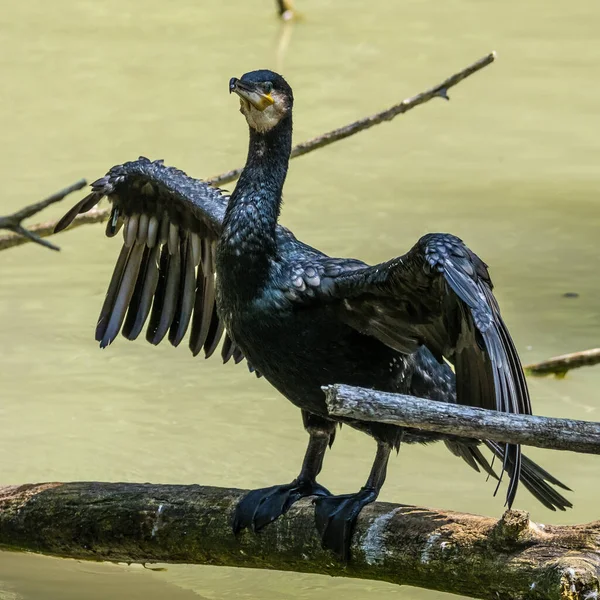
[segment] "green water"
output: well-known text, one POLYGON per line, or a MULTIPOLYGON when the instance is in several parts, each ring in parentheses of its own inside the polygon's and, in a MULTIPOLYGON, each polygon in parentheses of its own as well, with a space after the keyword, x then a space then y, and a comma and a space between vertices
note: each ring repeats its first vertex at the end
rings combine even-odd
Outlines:
MULTIPOLYGON (((495 48, 499 61, 451 91, 452 102, 435 101, 361 135, 293 161, 286 188, 283 220, 299 237, 329 253, 379 261, 404 252, 426 231, 450 231, 460 236, 490 264, 501 307, 525 362, 598 345, 600 334, 598 231, 600 227, 599 2, 449 0, 443 3, 427 1, 296 0, 305 18, 294 27, 285 56, 278 51, 280 28, 270 1, 204 2, 26 0, 8 5, 0 12, 0 214, 5 214, 83 176, 93 181, 113 165, 143 154, 207 177, 244 163, 247 128, 226 88, 229 78, 259 67, 280 68, 296 91, 295 138, 297 142, 388 106, 434 84, 495 48)), ((93 341, 93 330, 119 244, 104 237, 101 226, 89 226, 56 238, 61 254, 28 246, 0 253, 0 480, 7 483, 56 480, 147 481, 257 487, 290 480, 298 471, 306 440, 297 410, 244 368, 193 358, 184 350, 119 341, 102 353, 93 341)), ((371 582, 221 568, 170 566, 163 572, 8 554, 0 556, 0 599, 141 598, 363 599, 403 597, 433 599, 441 594, 371 582)), ((500 516, 503 500, 492 497, 493 485, 440 447, 407 448, 393 459, 381 499, 500 516)), ((575 511, 556 515, 541 507, 523 490, 516 503, 540 522, 567 523, 598 519, 598 458, 533 450, 529 453, 574 489, 575 511)), ((540 414, 600 420, 600 368, 574 371, 566 380, 531 380, 534 409, 540 414)), ((367 437, 345 428, 326 459, 322 483, 338 492, 354 491, 364 484, 375 446, 367 437)), ((58 217, 65 204, 46 213, 58 217)))

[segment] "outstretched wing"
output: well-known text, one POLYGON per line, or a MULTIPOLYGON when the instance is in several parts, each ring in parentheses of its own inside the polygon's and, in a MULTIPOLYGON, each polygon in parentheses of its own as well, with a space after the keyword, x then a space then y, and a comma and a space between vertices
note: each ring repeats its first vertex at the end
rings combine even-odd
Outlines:
MULTIPOLYGON (((512 413, 531 414, 531 406, 525 378, 518 355, 492 292, 492 285, 486 265, 456 237, 448 234, 430 234, 425 236, 404 256, 336 278, 330 294, 341 300, 341 318, 357 329, 376 338, 403 353, 412 353, 422 345, 427 346, 440 362, 445 358, 455 366, 458 403, 512 413)), ((515 496, 521 468, 520 446, 508 445, 505 450, 503 467, 511 477, 506 501, 510 507, 515 496)))
MULTIPOLYGON (((152 161, 140 156, 139 160, 112 167, 106 176, 92 183, 92 192, 69 211, 57 225, 56 232, 66 228, 79 213, 87 212, 106 195, 112 204, 112 211, 106 227, 106 235, 113 238, 122 227, 124 241, 107 292, 96 327, 96 338, 102 348, 108 346, 121 331, 126 338, 133 340, 139 336, 149 316, 146 338, 151 344, 158 344, 167 336, 173 346, 179 345, 191 324, 189 347, 195 356, 203 347, 207 358, 213 354, 225 330, 215 310, 215 249, 228 199, 217 189, 159 161, 152 161)), ((225 363, 232 357, 239 363, 244 356, 226 333, 221 353, 225 363)))

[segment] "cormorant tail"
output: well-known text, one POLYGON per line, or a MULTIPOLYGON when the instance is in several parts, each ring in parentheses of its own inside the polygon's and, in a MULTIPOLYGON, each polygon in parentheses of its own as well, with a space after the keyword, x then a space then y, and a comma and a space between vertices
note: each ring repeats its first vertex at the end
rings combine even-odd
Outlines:
MULTIPOLYGON (((551 510, 559 510, 564 511, 568 508, 572 508, 573 504, 550 485, 559 487, 565 490, 572 491, 568 487, 526 456, 522 456, 521 474, 520 480, 533 496, 546 507, 551 510)), ((504 450, 503 445, 492 441, 484 441, 485 445, 492 451, 497 458, 504 461, 504 450)))

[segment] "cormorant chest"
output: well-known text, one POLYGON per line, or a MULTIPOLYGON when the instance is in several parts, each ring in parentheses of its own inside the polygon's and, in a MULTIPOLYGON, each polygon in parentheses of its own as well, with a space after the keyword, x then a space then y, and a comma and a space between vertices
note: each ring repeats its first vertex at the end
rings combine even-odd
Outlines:
POLYGON ((297 306, 290 302, 281 291, 270 287, 246 303, 229 297, 227 288, 218 290, 219 314, 224 320, 229 334, 255 369, 263 375, 276 389, 297 406, 316 414, 327 415, 323 386, 334 383, 344 383, 391 390, 396 379, 391 369, 396 353, 373 338, 361 334, 338 319, 333 306, 297 306))

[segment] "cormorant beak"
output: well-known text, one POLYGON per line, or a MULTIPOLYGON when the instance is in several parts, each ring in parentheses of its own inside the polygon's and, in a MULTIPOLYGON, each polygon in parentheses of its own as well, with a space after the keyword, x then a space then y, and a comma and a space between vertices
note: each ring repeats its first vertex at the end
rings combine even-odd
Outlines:
POLYGON ((269 106, 274 105, 274 100, 271 95, 264 92, 254 85, 243 82, 234 77, 230 79, 229 86, 230 93, 235 92, 241 99, 243 101, 250 104, 256 109, 262 112, 269 106))

